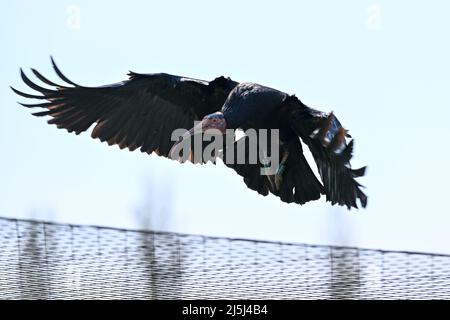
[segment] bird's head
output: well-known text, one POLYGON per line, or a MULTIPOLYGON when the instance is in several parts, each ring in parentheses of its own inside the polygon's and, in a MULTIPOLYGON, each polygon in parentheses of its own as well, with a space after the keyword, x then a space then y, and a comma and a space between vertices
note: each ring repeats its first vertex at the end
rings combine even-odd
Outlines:
POLYGON ((205 116, 204 118, 188 131, 184 133, 172 147, 169 153, 170 157, 173 158, 173 152, 176 146, 187 139, 190 139, 193 135, 207 132, 208 130, 212 130, 216 131, 210 133, 217 134, 217 130, 222 135, 226 133, 227 124, 224 116, 222 112, 216 112, 205 116))
POLYGON ((222 112, 215 112, 217 113, 210 114, 204 117, 193 129, 195 130, 196 127, 203 132, 204 132, 210 129, 214 129, 218 130, 223 134, 225 134, 226 130, 226 126, 227 126, 225 118, 222 112))

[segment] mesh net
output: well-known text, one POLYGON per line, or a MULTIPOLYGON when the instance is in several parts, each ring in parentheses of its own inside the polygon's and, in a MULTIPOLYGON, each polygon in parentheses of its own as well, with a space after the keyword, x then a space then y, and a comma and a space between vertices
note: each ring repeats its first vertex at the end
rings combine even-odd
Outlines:
POLYGON ((66 225, 7 219, 0 219, 0 298, 7 299, 273 299, 450 299, 450 256, 323 246, 254 241, 165 233, 122 230, 97 227, 66 225))

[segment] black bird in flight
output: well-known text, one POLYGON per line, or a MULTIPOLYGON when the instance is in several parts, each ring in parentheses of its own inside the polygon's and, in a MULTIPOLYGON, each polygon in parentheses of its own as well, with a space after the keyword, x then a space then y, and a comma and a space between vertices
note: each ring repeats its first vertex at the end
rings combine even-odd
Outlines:
MULTIPOLYGON (((95 123, 91 136, 112 145, 117 144, 121 149, 126 148, 132 151, 138 149, 149 154, 153 152, 161 156, 169 157, 176 142, 171 140, 171 133, 178 128, 191 129, 195 120, 201 121, 202 130, 214 128, 225 134, 225 129, 279 129, 280 142, 278 146, 281 159, 279 170, 272 175, 260 175, 260 168, 265 165, 259 160, 255 163, 226 164, 242 176, 247 186, 265 196, 270 192, 285 202, 303 204, 309 201, 319 199, 322 194, 326 195, 326 200, 335 204, 358 208, 357 198, 364 208, 367 204, 367 197, 361 190, 361 185, 354 179, 364 175, 366 167, 353 170, 350 165, 353 149, 353 139, 347 143, 346 139, 351 137, 332 113, 328 114, 308 107, 296 97, 277 90, 253 83, 239 83, 222 76, 210 81, 205 81, 162 73, 148 74, 129 73, 129 79, 116 84, 97 87, 87 87, 76 84, 63 75, 52 58, 53 69, 65 84, 61 85, 47 79, 35 69, 31 69, 35 76, 48 87, 43 87, 33 82, 21 71, 23 82, 40 94, 28 94, 12 88, 15 93, 26 98, 42 100, 42 103, 20 104, 28 108, 40 108, 45 110, 32 114, 39 117, 50 116, 48 123, 78 134, 87 130, 95 123), (308 146, 317 165, 321 181, 315 175, 304 156, 300 139, 308 146)), ((248 136, 234 142, 234 146, 243 141, 248 143, 248 136)))

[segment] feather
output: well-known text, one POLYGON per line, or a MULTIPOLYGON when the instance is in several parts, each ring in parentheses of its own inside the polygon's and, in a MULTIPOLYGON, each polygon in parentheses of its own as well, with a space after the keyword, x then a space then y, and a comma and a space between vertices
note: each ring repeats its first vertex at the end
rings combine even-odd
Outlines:
POLYGON ((76 87, 80 87, 80 86, 68 79, 60 70, 57 66, 52 56, 51 58, 51 62, 55 72, 61 79, 67 83, 68 83, 76 87))

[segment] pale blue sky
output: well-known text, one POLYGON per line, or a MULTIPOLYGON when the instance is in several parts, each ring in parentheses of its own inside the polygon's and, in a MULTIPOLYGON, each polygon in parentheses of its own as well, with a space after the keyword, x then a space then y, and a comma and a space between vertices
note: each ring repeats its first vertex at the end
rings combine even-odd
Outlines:
POLYGON ((450 97, 449 2, 442 1, 361 1, 268 2, 256 1, 180 1, 136 2, 110 1, 16 1, 2 0, 0 13, 0 151, 0 216, 44 219, 61 222, 105 225, 128 228, 143 228, 136 212, 152 214, 153 228, 190 233, 324 244, 339 244, 365 247, 450 253, 450 213, 447 208, 450 154, 447 146, 450 97), (356 139, 353 166, 369 165, 367 176, 360 181, 367 186, 369 201, 368 210, 351 211, 331 206, 323 200, 302 206, 288 205, 271 196, 264 198, 249 190, 234 172, 224 167, 183 165, 153 156, 120 150, 90 139, 89 134, 77 136, 47 125, 45 120, 30 116, 29 111, 16 105, 18 98, 8 89, 9 84, 25 90, 19 76, 19 67, 33 67, 55 80, 49 59, 51 53, 68 78, 85 85, 101 85, 123 80, 128 70, 140 72, 165 72, 210 80, 219 75, 229 76, 238 81, 253 81, 295 94, 305 103, 325 111, 333 110, 356 139), (70 6, 80 9, 80 25, 77 29, 70 17, 70 6))

